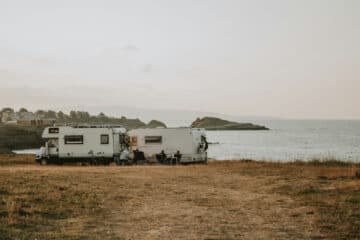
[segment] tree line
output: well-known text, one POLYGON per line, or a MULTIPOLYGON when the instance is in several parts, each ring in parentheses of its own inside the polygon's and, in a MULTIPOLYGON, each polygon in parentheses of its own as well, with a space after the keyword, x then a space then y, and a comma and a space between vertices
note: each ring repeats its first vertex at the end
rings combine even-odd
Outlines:
MULTIPOLYGON (((92 115, 88 112, 84 111, 77 111, 73 110, 68 113, 62 111, 44 110, 38 110, 34 112, 29 111, 25 108, 21 108, 16 112, 14 108, 4 107, 0 112, 0 117, 4 112, 11 113, 18 113, 21 117, 21 114, 29 113, 33 114, 36 118, 43 119, 55 119, 57 124, 70 123, 78 123, 101 124, 115 124, 130 128, 137 128, 149 126, 138 118, 134 119, 129 119, 124 116, 119 118, 108 116, 102 112, 97 115, 92 115)), ((152 120, 149 124, 155 125, 167 126, 161 122, 152 120)))

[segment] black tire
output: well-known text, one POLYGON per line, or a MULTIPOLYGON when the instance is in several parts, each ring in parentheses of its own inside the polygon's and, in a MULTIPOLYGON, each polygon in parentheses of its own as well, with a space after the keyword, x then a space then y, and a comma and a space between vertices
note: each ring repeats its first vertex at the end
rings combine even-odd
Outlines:
POLYGON ((121 160, 119 160, 115 161, 116 165, 119 166, 124 166, 125 165, 125 161, 121 160))

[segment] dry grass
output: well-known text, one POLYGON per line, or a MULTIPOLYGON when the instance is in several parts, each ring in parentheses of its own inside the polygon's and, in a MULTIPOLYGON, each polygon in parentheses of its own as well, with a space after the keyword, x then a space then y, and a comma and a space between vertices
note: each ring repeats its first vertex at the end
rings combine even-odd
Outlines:
POLYGON ((35 157, 34 155, 17 155, 13 153, 9 153, 11 154, 0 154, 0 166, 13 165, 25 165, 23 164, 30 165, 34 165, 36 164, 35 157))
POLYGON ((211 162, 207 165, 171 166, 90 167, 70 166, 43 166, 33 165, 29 156, 12 157, 8 155, 0 157, 0 187, 0 239, 198 239, 357 239, 360 235, 360 180, 354 177, 359 168, 357 164, 336 165, 295 163, 275 163, 244 161, 211 162), (17 163, 32 163, 8 165, 12 159, 17 163))

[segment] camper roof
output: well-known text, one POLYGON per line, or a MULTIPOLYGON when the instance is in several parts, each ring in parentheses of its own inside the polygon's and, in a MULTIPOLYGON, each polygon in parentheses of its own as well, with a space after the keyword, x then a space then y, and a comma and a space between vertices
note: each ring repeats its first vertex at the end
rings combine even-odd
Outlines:
POLYGON ((54 125, 60 127, 62 126, 76 128, 123 128, 123 126, 119 125, 103 124, 77 124, 69 123, 71 124, 59 125, 54 125))

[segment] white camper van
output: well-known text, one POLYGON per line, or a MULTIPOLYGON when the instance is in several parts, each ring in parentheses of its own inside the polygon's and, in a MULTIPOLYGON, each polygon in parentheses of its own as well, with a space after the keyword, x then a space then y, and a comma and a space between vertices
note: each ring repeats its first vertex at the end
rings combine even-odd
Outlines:
POLYGON ((49 162, 56 163, 82 161, 94 164, 109 164, 115 157, 119 156, 124 147, 123 140, 127 129, 118 126, 96 125, 71 125, 69 126, 58 126, 48 127, 44 129, 42 136, 46 141, 45 146, 41 147, 41 154, 37 157, 37 161, 42 164, 45 164, 49 162))
POLYGON ((182 128, 166 128, 144 129, 137 129, 126 132, 126 129, 118 126, 102 125, 67 125, 65 126, 55 126, 45 128, 42 135, 46 142, 41 148, 40 154, 37 157, 37 161, 42 164, 52 163, 79 162, 98 165, 99 164, 108 164, 114 161, 120 165, 138 163, 142 160, 146 163, 149 162, 157 162, 165 164, 187 163, 200 162, 207 162, 207 151, 208 145, 204 129, 182 128))
POLYGON ((204 129, 192 128, 156 128, 154 129, 137 129, 131 130, 127 133, 130 138, 130 143, 132 150, 143 152, 147 160, 158 158, 159 154, 164 154, 170 158, 180 154, 179 161, 181 163, 207 162, 207 152, 208 144, 206 140, 206 133, 204 129))

